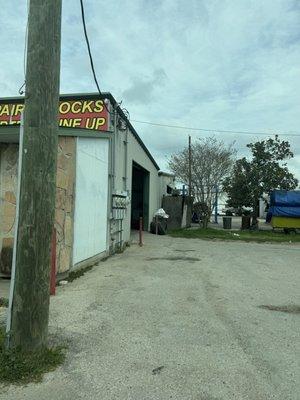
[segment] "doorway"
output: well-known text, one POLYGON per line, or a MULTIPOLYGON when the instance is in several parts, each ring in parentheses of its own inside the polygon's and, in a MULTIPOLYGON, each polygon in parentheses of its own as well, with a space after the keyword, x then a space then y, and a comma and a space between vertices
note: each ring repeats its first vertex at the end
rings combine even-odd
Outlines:
POLYGON ((143 219, 143 230, 148 230, 149 222, 149 172, 135 162, 133 162, 132 169, 132 184, 131 207, 131 229, 139 229, 139 220, 141 216, 143 219))

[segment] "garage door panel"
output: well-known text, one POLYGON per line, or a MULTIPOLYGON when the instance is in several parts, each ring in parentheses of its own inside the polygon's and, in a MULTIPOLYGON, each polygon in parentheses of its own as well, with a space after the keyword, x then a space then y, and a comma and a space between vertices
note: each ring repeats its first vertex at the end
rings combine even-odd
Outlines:
POLYGON ((106 250, 107 246, 107 209, 108 187, 108 157, 109 143, 107 139, 78 138, 77 145, 76 176, 74 232, 73 264, 75 264, 100 253, 106 250))

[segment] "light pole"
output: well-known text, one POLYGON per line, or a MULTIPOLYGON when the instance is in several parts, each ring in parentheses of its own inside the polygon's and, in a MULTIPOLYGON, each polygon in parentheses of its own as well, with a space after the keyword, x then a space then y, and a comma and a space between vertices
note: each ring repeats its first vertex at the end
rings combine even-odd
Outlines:
POLYGON ((214 223, 218 224, 218 186, 216 183, 215 188, 215 206, 214 223))

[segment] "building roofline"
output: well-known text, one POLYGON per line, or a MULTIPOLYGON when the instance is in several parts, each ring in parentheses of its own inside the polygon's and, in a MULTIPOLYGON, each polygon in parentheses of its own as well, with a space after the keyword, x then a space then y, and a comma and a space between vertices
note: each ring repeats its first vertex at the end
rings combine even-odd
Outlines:
MULTIPOLYGON (((101 97, 99 93, 92 92, 90 93, 80 93, 62 94, 59 96, 61 100, 65 99, 72 100, 82 99, 92 98, 90 99, 98 98, 105 99, 105 98, 109 99, 112 105, 117 108, 118 113, 125 121, 133 135, 141 146, 158 171, 161 170, 150 152, 138 134, 135 129, 126 116, 122 110, 113 96, 110 92, 103 92, 101 97)), ((0 104, 11 102, 9 103, 20 103, 24 102, 24 97, 20 96, 12 97, 0 98, 0 104)))
POLYGON ((114 98, 109 92, 105 92, 107 93, 103 93, 103 97, 108 98, 114 106, 117 106, 117 111, 126 122, 126 123, 136 139, 141 146, 144 150, 149 158, 159 172, 160 168, 154 159, 152 155, 140 137, 131 123, 114 98))
POLYGON ((171 177, 175 178, 175 174, 170 173, 162 171, 159 171, 158 174, 160 176, 164 176, 171 177))

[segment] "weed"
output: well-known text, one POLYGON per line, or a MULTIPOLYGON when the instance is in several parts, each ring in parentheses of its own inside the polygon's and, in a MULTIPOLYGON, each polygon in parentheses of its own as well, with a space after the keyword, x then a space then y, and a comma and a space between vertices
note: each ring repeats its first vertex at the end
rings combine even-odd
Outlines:
POLYGON ((8 307, 9 303, 9 300, 7 298, 1 297, 0 298, 0 307, 8 307))
POLYGON ((18 384, 26 384, 30 382, 38 382, 42 380, 43 375, 47 372, 54 370, 65 361, 65 348, 61 347, 51 348, 45 348, 41 350, 33 352, 25 352, 18 348, 8 349, 5 346, 5 341, 6 335, 3 327, 0 327, 0 382, 7 384, 11 383, 18 384))
POLYGON ((82 276, 87 272, 93 268, 93 266, 87 266, 87 267, 79 269, 75 271, 70 272, 70 274, 68 276, 67 280, 70 282, 75 281, 73 280, 77 279, 82 276))

